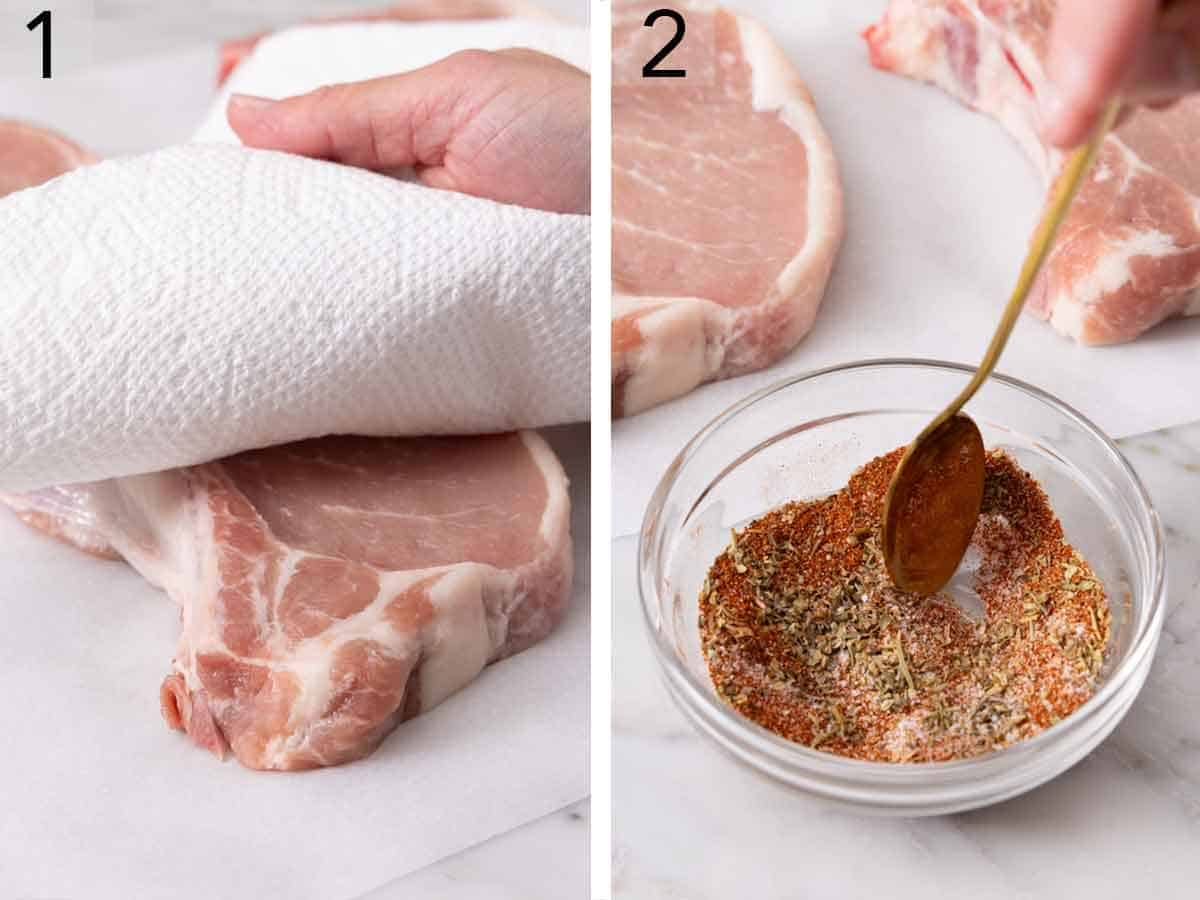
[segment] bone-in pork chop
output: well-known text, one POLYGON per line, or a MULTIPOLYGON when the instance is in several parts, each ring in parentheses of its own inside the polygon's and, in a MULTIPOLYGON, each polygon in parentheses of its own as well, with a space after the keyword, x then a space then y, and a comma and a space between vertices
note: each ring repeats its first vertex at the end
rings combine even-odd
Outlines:
POLYGON ((760 24, 702 2, 673 4, 687 22, 682 43, 660 63, 662 68, 684 67, 685 78, 642 78, 641 69, 675 30, 669 19, 644 28, 645 16, 663 4, 625 0, 613 10, 613 250, 612 370, 614 415, 629 415, 687 392, 702 383, 766 367, 794 347, 812 326, 843 232, 841 189, 833 150, 807 90, 787 58, 760 24))
POLYGON ((0 197, 28 187, 34 186, 73 169, 97 161, 93 155, 64 137, 47 129, 18 121, 0 119, 0 197))
MULTIPOLYGON (((1171 316, 1200 314, 1200 156, 1193 151, 1200 136, 1200 100, 1192 97, 1164 110, 1139 109, 1108 138, 1087 181, 1083 184, 1030 300, 1029 309, 1061 332, 1087 345, 1128 341, 1171 316)), ((1039 140, 1035 115, 1037 97, 1048 85, 1043 66, 1054 3, 1049 0, 892 0, 883 21, 865 32, 874 65, 940 86, 964 103, 998 119, 1038 166, 1049 186, 1059 171, 1065 156, 1039 140)))
MULTIPOLYGON (((249 452, 204 465, 0 497, 23 521, 96 555, 126 560, 180 605, 182 630, 172 669, 159 690, 166 722, 222 758, 228 750, 252 769, 296 769, 341 763, 368 755, 399 722, 429 708, 474 679, 486 664, 518 652, 547 635, 561 617, 570 588, 572 565, 565 475, 552 451, 537 434, 526 432, 495 436, 407 439, 331 437, 249 452)), ((0 123, 0 135, 19 138, 24 155, 19 166, 0 167, 0 196, 65 172, 94 158, 51 132, 18 123, 0 123)))
POLYGON ((487 664, 524 649, 548 634, 561 617, 572 574, 566 479, 556 457, 541 438, 529 432, 497 436, 409 439, 332 437, 250 452, 205 465, 3 497, 25 521, 100 555, 120 555, 180 605, 182 629, 172 669, 161 687, 162 712, 169 725, 186 731, 195 742, 222 757, 229 749, 244 765, 258 769, 298 769, 342 763, 365 756, 401 721, 428 709, 473 680, 487 664))

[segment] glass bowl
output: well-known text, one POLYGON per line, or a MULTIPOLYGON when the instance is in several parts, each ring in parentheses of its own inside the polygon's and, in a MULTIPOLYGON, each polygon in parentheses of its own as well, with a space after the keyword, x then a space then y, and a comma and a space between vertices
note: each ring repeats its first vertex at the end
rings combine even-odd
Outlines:
POLYGON ((1081 759, 1113 730, 1138 694, 1152 662, 1162 624, 1166 586, 1162 529, 1143 485, 1115 445, 1082 415, 1038 389, 1008 377, 992 376, 968 406, 988 448, 1003 448, 1044 487, 1070 541, 1091 564, 1107 589, 1112 617, 1111 641, 1095 695, 1071 715, 1035 737, 1003 749, 965 760, 934 763, 879 763, 843 758, 788 741, 744 718, 717 697, 706 670, 699 639, 698 596, 708 568, 728 542, 730 530, 787 501, 828 495, 844 486, 852 473, 870 459, 907 443, 964 384, 974 370, 946 362, 896 359, 867 361, 819 370, 773 384, 733 406, 702 429, 670 464, 647 508, 639 540, 639 591, 651 642, 670 695, 696 728, 741 762, 791 787, 862 812, 915 816, 966 810, 1008 799, 1053 778, 1081 759))

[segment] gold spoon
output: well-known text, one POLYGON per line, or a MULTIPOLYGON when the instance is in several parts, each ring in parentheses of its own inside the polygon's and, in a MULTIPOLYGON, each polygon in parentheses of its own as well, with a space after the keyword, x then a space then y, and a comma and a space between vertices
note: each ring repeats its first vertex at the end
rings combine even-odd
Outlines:
POLYGON ((1090 167, 1107 132, 1115 121, 1121 104, 1115 98, 1108 103, 1088 142, 1073 152, 1056 181, 1052 197, 1035 232, 1013 292, 1003 312, 999 325, 973 378, 939 415, 920 433, 907 450, 894 473, 883 506, 882 541, 885 564, 894 583, 903 590, 929 595, 941 589, 954 574, 970 542, 982 503, 985 467, 983 441, 977 425, 960 411, 993 371, 1080 183, 1090 167))

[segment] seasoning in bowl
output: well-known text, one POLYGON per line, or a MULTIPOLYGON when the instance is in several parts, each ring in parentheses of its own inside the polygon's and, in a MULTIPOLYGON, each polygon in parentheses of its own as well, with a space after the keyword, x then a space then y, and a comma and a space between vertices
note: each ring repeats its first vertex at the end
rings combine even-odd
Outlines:
POLYGON ((792 502, 769 512, 739 531, 711 567, 700 597, 700 627, 704 656, 718 694, 740 713, 785 738, 824 751, 863 760, 901 762, 943 761, 975 756, 1031 737, 1078 709, 1094 692, 1110 634, 1110 615, 1104 590, 1087 562, 1066 541, 1042 487, 1001 450, 988 453, 983 508, 967 554, 983 616, 973 617, 945 593, 926 597, 901 591, 890 582, 879 548, 880 515, 889 480, 903 453, 902 447, 865 465, 834 495, 817 500, 792 502))

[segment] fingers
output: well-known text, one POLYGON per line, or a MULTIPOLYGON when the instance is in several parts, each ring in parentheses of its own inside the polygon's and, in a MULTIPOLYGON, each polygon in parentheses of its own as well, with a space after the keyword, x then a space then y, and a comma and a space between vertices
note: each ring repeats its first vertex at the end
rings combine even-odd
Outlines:
POLYGON ((230 124, 246 146, 278 150, 388 173, 407 168, 439 165, 458 124, 472 111, 461 104, 467 79, 454 76, 455 56, 436 64, 401 75, 321 88, 311 93, 277 101, 239 95, 231 96, 227 113, 230 124))
POLYGON ((1049 84, 1039 101, 1043 137, 1056 146, 1071 147, 1084 140, 1097 119, 1106 101, 1122 84, 1133 68, 1154 26, 1159 0, 1060 0, 1051 29, 1047 65, 1049 84))
POLYGON ((234 95, 226 111, 230 124, 245 145, 324 159, 388 174, 412 169, 425 184, 508 203, 557 212, 580 213, 589 210, 590 91, 587 75, 566 62, 528 50, 517 49, 497 52, 464 51, 412 72, 361 82, 324 87, 308 94, 280 100, 234 95))
POLYGON ((1154 104, 1173 100, 1200 88, 1200 3, 1189 1, 1169 5, 1159 18, 1156 29, 1146 42, 1138 56, 1133 71, 1124 88, 1124 93, 1130 100, 1154 104))

